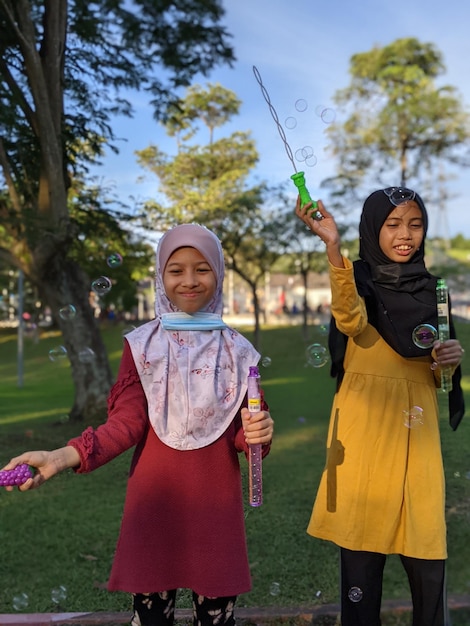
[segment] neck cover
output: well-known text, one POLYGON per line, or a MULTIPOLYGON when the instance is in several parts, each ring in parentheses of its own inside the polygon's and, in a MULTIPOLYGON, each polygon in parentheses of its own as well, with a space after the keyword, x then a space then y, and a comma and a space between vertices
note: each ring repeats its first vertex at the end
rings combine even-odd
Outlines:
POLYGON ((168 446, 180 450, 190 450, 204 447, 212 443, 224 433, 237 413, 246 393, 249 367, 258 363, 260 356, 248 340, 226 325, 221 318, 223 308, 222 293, 224 273, 224 258, 219 240, 209 229, 196 224, 182 224, 168 231, 159 241, 156 257, 156 286, 155 319, 126 335, 147 400, 149 420, 158 437, 168 446), (165 294, 163 283, 163 272, 169 258, 174 251, 182 247, 194 247, 205 257, 216 277, 216 291, 205 310, 190 316, 177 310, 165 294))

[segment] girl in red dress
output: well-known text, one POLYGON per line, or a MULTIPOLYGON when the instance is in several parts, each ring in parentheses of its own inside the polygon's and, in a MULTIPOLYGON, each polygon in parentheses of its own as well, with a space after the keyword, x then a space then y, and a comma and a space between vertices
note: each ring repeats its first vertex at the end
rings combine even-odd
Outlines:
POLYGON ((225 324, 221 318, 224 259, 219 239, 209 230, 196 224, 182 224, 168 231, 159 241, 156 263, 156 318, 125 335, 125 343, 117 381, 109 394, 107 422, 96 429, 89 428, 62 448, 51 451, 27 452, 11 460, 5 470, 25 462, 37 469, 36 474, 22 486, 21 490, 36 488, 60 471, 71 467, 78 473, 90 472, 134 446, 121 528, 108 588, 133 593, 133 626, 165 626, 173 623, 177 588, 192 589, 195 625, 234 624, 233 609, 237 595, 249 591, 251 587, 246 545, 239 453, 247 453, 249 444, 263 444, 263 454, 268 453, 273 432, 273 421, 264 402, 259 413, 248 412, 246 395, 249 367, 258 364, 260 355, 246 339, 225 324))

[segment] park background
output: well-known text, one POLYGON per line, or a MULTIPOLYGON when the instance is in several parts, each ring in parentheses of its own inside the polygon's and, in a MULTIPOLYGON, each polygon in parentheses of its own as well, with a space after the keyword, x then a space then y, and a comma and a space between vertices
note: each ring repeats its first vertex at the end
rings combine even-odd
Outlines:
MULTIPOLYGON (((449 281, 462 344, 468 349, 468 277, 470 224, 468 207, 469 79, 466 69, 469 7, 460 2, 366 2, 356 7, 344 1, 324 3, 301 0, 286 7, 284 1, 190 2, 172 14, 175 21, 193 9, 194 24, 209 6, 219 5, 227 11, 214 18, 227 26, 237 59, 229 69, 212 49, 205 73, 198 72, 197 46, 186 46, 196 70, 191 76, 193 87, 211 81, 229 114, 208 143, 206 128, 196 130, 193 143, 176 142, 171 123, 138 83, 143 66, 153 77, 182 77, 187 56, 181 55, 170 68, 154 45, 163 43, 173 23, 160 23, 161 14, 121 13, 122 24, 143 29, 154 64, 146 66, 146 48, 124 28, 119 31, 133 60, 120 75, 110 48, 120 42, 116 35, 91 40, 85 25, 96 24, 98 36, 118 33, 115 8, 138 8, 135 2, 61 3, 77 20, 69 23, 67 82, 56 62, 54 42, 42 40, 59 26, 51 3, 0 0, 0 39, 2 43, 0 130, 1 199, 0 204, 0 314, 4 322, 0 337, 0 449, 5 460, 26 448, 59 446, 87 425, 102 422, 104 393, 115 375, 125 331, 153 316, 153 250, 156 237, 179 219, 203 221, 223 235, 227 256, 226 317, 256 342, 263 355, 262 378, 276 422, 276 444, 265 466, 265 503, 259 511, 246 510, 254 588, 240 603, 250 605, 290 605, 332 602, 337 598, 337 554, 333 547, 305 536, 305 528, 324 461, 326 428, 333 389, 327 366, 314 369, 308 359, 311 345, 325 343, 328 308, 324 253, 304 233, 290 231, 296 192, 290 180, 293 168, 252 67, 257 67, 293 148, 308 143, 317 155, 306 176, 311 193, 326 200, 344 228, 345 254, 357 255, 357 222, 363 197, 372 189, 399 183, 403 176, 424 195, 431 219, 427 264, 449 281), (413 97, 397 109, 393 91, 377 92, 363 104, 360 132, 366 127, 369 105, 390 97, 388 112, 406 114, 415 136, 427 139, 407 166, 387 167, 400 135, 397 124, 379 124, 374 131, 386 130, 378 148, 368 136, 366 151, 344 131, 347 115, 336 100, 337 91, 347 88, 355 54, 382 54, 379 79, 397 77, 413 97), (223 202, 214 202, 214 194, 202 194, 207 176, 181 200, 178 194, 189 181, 168 176, 184 172, 182 157, 191 156, 191 177, 217 147, 222 173, 223 202), (432 102, 435 95, 439 103, 430 132, 416 123, 420 104, 432 102), (89 288, 104 273, 111 277, 109 294, 89 288), (216 211, 213 215, 193 210, 199 199, 216 211), (225 160, 224 146, 238 146, 237 158, 225 160), (44 10, 52 18, 44 31, 38 18, 44 10), (99 72, 111 66, 118 71, 114 81, 99 72), (33 5, 35 28, 23 29, 33 5), (61 104, 71 126, 62 127, 61 104), (431 143, 439 135, 452 145, 431 143), (239 234, 242 251, 231 246, 239 234), (457 97, 450 108, 446 95, 457 97)), ((1 494, 1 612, 128 608, 129 598, 104 592, 120 518, 129 454, 88 477, 60 476, 38 492, 1 494)), ((449 583, 451 593, 469 593, 468 548, 469 510, 468 423, 452 434, 443 413, 441 424, 448 490, 447 512, 450 544, 449 583)), ((406 597, 407 585, 400 567, 391 558, 385 586, 386 598, 406 597)), ((349 92, 354 115, 357 94, 349 92)), ((175 92, 184 99, 183 81, 175 92)))
MULTIPOLYGON (((262 381, 275 423, 275 442, 263 468, 264 504, 256 510, 248 505, 246 461, 241 459, 246 500, 245 511, 253 591, 239 599, 239 607, 309 607, 338 602, 338 552, 333 545, 309 537, 305 531, 318 482, 324 465, 327 427, 334 386, 327 363, 322 367, 311 367, 307 349, 314 343, 325 344, 325 329, 322 323, 310 325, 307 338, 301 326, 286 317, 286 324, 262 328, 262 381)), ((130 611, 128 594, 108 593, 105 588, 118 533, 131 451, 91 474, 75 476, 71 470, 56 477, 38 491, 2 493, 0 500, 2 558, 0 562, 0 613, 108 611, 130 611)), ((24 354, 24 384, 19 390, 17 374, 17 335, 11 328, 0 332, 2 360, 0 367, 0 456, 4 461, 26 449, 47 449, 62 445, 86 425, 69 422, 67 413, 73 394, 70 366, 66 358, 51 361, 48 354, 60 344, 60 333, 53 329, 41 329, 39 339, 26 338, 24 354)), ((470 537, 470 466, 469 462, 470 424, 465 419, 457 432, 453 432, 447 422, 445 399, 441 397, 441 427, 447 486, 446 512, 449 540, 448 582, 450 596, 462 596, 470 593, 470 566, 467 553, 470 537)), ((397 558, 391 556, 386 566, 384 598, 388 600, 409 600, 407 579, 397 558)), ((122 322, 111 325, 104 323, 103 332, 114 372, 118 366, 126 325, 122 322)), ((470 352, 470 328, 466 321, 458 321, 458 332, 463 344, 470 352)), ((179 607, 190 607, 190 597, 184 592, 179 598, 179 607)), ((468 406, 470 378, 465 374, 463 382, 468 406)), ((251 329, 242 322, 239 330, 252 337, 251 329)))

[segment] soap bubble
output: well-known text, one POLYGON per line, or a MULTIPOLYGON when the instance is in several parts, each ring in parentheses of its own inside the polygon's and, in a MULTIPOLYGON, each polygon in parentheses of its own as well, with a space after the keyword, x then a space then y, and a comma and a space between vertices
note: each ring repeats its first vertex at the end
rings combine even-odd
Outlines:
POLYGON ((321 112, 320 116, 322 120, 325 124, 330 124, 334 122, 335 118, 335 111, 330 108, 326 108, 321 112))
POLYGON ((64 360, 67 356, 67 350, 64 346, 60 345, 49 350, 49 359, 53 362, 64 360))
POLYGON ((27 594, 23 592, 21 592, 13 597, 12 603, 14 610, 19 611, 21 611, 27 608, 29 603, 29 598, 27 594))
POLYGON ((424 424, 423 413, 423 409, 418 406, 414 406, 408 410, 403 410, 404 420, 404 424, 407 428, 412 429, 418 428, 424 424))
POLYGON ((296 160, 302 162, 314 156, 314 151, 312 147, 310 146, 304 146, 304 147, 297 150, 296 149, 295 156, 296 160))
POLYGON ((298 99, 295 103, 295 109, 300 112, 303 112, 307 110, 308 106, 308 104, 306 100, 304 99, 298 99))
POLYGON ((293 117, 287 117, 285 121, 285 124, 286 128, 290 129, 294 129, 297 125, 297 120, 293 117))
POLYGON ((105 295, 111 290, 112 286, 111 280, 105 276, 101 276, 97 278, 92 282, 91 287, 94 292, 99 295, 105 295))
POLYGON ((66 321, 67 321, 71 320, 75 318, 77 312, 75 306, 71 304, 69 304, 59 309, 59 314, 60 318, 66 321))
POLYGON ((295 157, 297 161, 304 163, 308 166, 311 167, 315 166, 317 162, 317 158, 314 153, 313 147, 307 145, 302 148, 299 148, 295 153, 295 157))
POLYGON ((318 343, 315 343, 307 347, 306 352, 307 364, 315 368, 319 368, 325 366, 329 359, 328 350, 322 345, 318 343))
POLYGON ((319 325, 318 328, 318 333, 322 336, 327 336, 329 333, 329 326, 327 325, 319 325))
POLYGON ((429 324, 420 324, 415 327, 412 333, 412 338, 413 342, 416 346, 420 348, 425 349, 432 347, 433 343, 437 338, 437 331, 435 327, 429 324))
POLYGON ((279 595, 280 591, 280 583, 278 582, 272 582, 270 588, 270 593, 272 596, 276 596, 279 595))
POLYGON ((361 601, 363 597, 363 590, 358 587, 354 586, 349 589, 348 593, 348 597, 351 602, 356 603, 361 601))
POLYGON ((261 359, 261 366, 264 367, 270 367, 272 363, 272 359, 268 356, 263 356, 261 359))
POLYGON ((123 260, 122 256, 118 253, 117 252, 110 254, 107 258, 107 265, 111 268, 119 267, 122 264, 123 260))
POLYGON ((317 163, 317 158, 315 155, 311 155, 311 156, 305 159, 305 164, 309 167, 314 167, 317 163))
POLYGON ((63 604, 67 597, 67 590, 65 586, 61 585, 59 587, 52 589, 51 594, 51 599, 53 603, 58 605, 63 604))
POLYGON ((92 362, 95 358, 95 354, 93 350, 91 348, 87 347, 79 351, 78 357, 80 362, 84 363, 88 363, 92 362))
POLYGON ((319 117, 321 117, 322 113, 325 109, 326 108, 324 105, 320 104, 315 107, 315 114, 319 117))

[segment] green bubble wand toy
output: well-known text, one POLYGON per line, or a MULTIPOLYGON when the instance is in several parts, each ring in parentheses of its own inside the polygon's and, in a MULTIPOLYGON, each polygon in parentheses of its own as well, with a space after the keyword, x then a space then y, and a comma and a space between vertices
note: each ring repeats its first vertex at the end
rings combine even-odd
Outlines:
MULTIPOLYGON (((303 171, 297 171, 292 152, 283 129, 281 125, 276 111, 271 102, 269 94, 264 85, 260 74, 256 66, 253 66, 253 73, 261 89, 262 94, 269 108, 272 117, 277 126, 281 138, 284 144, 287 155, 291 162, 295 172, 291 177, 299 193, 301 204, 303 206, 311 202, 314 209, 317 208, 317 202, 312 199, 305 183, 305 175, 303 171)), ((311 214, 314 219, 321 220, 322 218, 320 211, 316 211, 311 214)))

